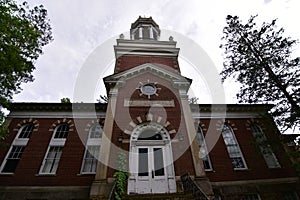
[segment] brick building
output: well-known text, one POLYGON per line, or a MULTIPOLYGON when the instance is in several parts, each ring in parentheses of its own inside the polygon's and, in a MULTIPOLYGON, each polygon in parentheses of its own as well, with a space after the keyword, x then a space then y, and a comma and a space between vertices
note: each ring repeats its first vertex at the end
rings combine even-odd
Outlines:
POLYGON ((109 96, 108 103, 13 103, 8 117, 9 135, 0 145, 0 199, 108 199, 114 186, 113 175, 117 168, 118 154, 123 153, 129 173, 127 192, 131 197, 147 194, 148 196, 161 194, 170 199, 177 196, 183 199, 194 198, 186 195, 185 180, 196 185, 203 198, 215 199, 298 199, 299 187, 299 179, 279 140, 279 133, 274 123, 267 113, 271 109, 271 105, 229 105, 189 104, 187 94, 192 80, 181 75, 178 60, 179 49, 173 40, 159 41, 160 31, 159 26, 150 18, 140 18, 131 25, 130 40, 120 36, 115 47, 116 62, 114 73, 103 79, 109 96))

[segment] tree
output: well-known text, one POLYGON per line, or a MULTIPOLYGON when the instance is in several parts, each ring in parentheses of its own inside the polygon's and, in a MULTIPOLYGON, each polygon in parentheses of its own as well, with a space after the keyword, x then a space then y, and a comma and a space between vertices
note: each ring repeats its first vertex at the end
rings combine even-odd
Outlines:
MULTIPOLYGON (((42 47, 49 43, 52 39, 52 34, 50 25, 47 16, 47 12, 42 5, 30 9, 26 1, 19 6, 14 0, 0 0, 0 110, 3 108, 8 108, 14 94, 21 92, 21 83, 32 82, 34 79, 32 73, 35 68, 34 63, 42 53, 42 47)), ((1 115, 4 115, 1 110, 1 115)))
POLYGON ((61 103, 71 103, 70 98, 63 98, 59 101, 61 101, 61 103))
POLYGON ((222 43, 220 47, 224 49, 225 58, 223 71, 220 74, 223 81, 229 77, 235 78, 241 85, 240 91, 237 95, 239 102, 254 103, 271 103, 275 105, 270 114, 274 117, 276 122, 283 131, 289 128, 299 129, 299 124, 300 110, 299 106, 300 98, 300 74, 299 65, 300 57, 292 58, 293 47, 297 44, 297 41, 283 36, 284 32, 283 28, 277 29, 275 19, 270 23, 263 23, 259 28, 255 22, 256 16, 251 16, 247 23, 243 24, 237 16, 232 16, 228 15, 226 19, 227 24, 223 30, 222 43))
POLYGON ((108 103, 108 97, 105 95, 100 95, 100 99, 96 99, 98 103, 108 103))

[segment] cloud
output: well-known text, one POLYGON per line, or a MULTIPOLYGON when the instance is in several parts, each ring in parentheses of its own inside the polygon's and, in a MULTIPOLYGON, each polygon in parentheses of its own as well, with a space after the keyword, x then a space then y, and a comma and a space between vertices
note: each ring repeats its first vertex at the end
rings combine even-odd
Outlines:
MULTIPOLYGON (((75 0, 28 0, 30 5, 43 4, 48 11, 53 29, 54 42, 50 44, 44 49, 44 53, 38 60, 36 64, 35 81, 32 83, 22 85, 24 90, 19 94, 14 96, 14 101, 53 101, 57 102, 61 97, 68 97, 72 98, 72 94, 76 77, 79 70, 90 53, 99 45, 110 38, 124 32, 129 31, 131 24, 137 19, 139 15, 152 16, 154 20, 158 23, 161 29, 169 29, 185 35, 199 44, 209 55, 220 70, 222 66, 222 53, 219 47, 222 30, 225 25, 225 18, 227 14, 238 15, 244 20, 248 19, 250 15, 259 14, 260 21, 267 21, 275 18, 279 18, 280 25, 284 26, 288 32, 296 39, 300 37, 297 27, 291 19, 299 19, 299 14, 298 10, 299 4, 297 0, 284 1, 258 0, 213 0, 209 1, 205 0, 179 0, 175 1, 163 0, 144 1, 140 0, 91 0, 87 1, 75 0)), ((107 50, 113 52, 113 48, 107 50)))

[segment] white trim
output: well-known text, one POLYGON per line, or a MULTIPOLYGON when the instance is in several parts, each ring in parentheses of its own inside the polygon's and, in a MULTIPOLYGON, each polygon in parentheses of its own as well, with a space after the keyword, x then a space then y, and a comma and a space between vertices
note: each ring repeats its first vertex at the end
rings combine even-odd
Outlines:
POLYGON ((28 118, 29 116, 32 118, 81 118, 85 119, 90 118, 105 118, 106 114, 105 112, 101 113, 96 113, 95 111, 78 113, 79 112, 67 111, 58 112, 46 111, 22 111, 13 111, 9 114, 8 118, 28 118))
POLYGON ((298 177, 291 177, 289 178, 281 178, 263 179, 248 180, 238 181, 225 181, 215 182, 211 182, 211 185, 216 186, 231 186, 235 185, 250 184, 256 184, 254 185, 263 184, 274 184, 279 183, 292 183, 300 181, 298 177))
MULTIPOLYGON (((130 140, 129 165, 130 176, 128 180, 128 193, 141 193, 138 188, 140 186, 139 181, 141 177, 138 176, 138 148, 145 148, 152 149, 156 147, 163 149, 163 159, 165 172, 164 177, 164 181, 160 184, 165 184, 166 188, 166 191, 163 189, 157 193, 172 193, 176 192, 176 186, 175 173, 173 163, 173 157, 172 152, 171 141, 170 136, 167 131, 162 125, 156 123, 147 123, 136 126, 132 132, 130 140), (138 140, 139 136, 144 130, 151 129, 157 130, 157 133, 161 133, 162 140, 138 140)), ((149 182, 151 186, 150 182, 155 181, 149 178, 149 182)), ((151 164, 151 160, 147 161, 151 164)), ((151 193, 152 192, 150 188, 151 193)), ((145 192, 148 193, 150 192, 145 192)))

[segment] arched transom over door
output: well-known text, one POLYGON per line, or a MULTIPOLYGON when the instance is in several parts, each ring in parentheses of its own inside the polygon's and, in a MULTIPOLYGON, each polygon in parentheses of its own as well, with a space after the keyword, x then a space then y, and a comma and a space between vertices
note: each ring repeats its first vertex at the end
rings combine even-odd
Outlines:
POLYGON ((169 134, 165 128, 159 124, 153 123, 146 123, 138 126, 133 130, 130 141, 129 168, 130 172, 130 176, 128 182, 128 194, 137 193, 141 194, 144 193, 172 193, 176 192, 176 185, 172 153, 171 142, 169 134))

